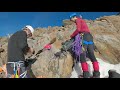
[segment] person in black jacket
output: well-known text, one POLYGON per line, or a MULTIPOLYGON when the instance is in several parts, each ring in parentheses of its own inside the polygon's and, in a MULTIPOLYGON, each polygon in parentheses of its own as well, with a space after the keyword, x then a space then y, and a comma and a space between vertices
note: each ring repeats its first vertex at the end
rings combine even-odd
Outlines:
POLYGON ((6 63, 7 67, 7 78, 11 78, 13 76, 14 78, 17 77, 15 78, 19 77, 19 78, 23 77, 27 77, 26 73, 27 73, 25 65, 25 58, 24 54, 25 56, 28 52, 29 53, 33 54, 35 52, 34 49, 29 47, 27 43, 27 38, 28 38, 32 37, 34 30, 32 26, 28 25, 24 27, 23 30, 19 31, 18 31, 11 36, 8 42, 8 50, 7 65, 6 63), (22 75, 20 74, 25 73, 22 75))

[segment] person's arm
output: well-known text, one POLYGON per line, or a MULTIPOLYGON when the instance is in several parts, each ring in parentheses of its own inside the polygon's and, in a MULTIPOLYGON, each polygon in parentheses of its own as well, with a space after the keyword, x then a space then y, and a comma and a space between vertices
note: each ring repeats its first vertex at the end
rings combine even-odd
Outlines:
POLYGON ((18 45, 19 43, 19 48, 23 50, 22 51, 24 52, 25 55, 28 51, 29 53, 30 47, 28 47, 27 40, 27 36, 25 34, 21 33, 20 35, 19 33, 18 45))
POLYGON ((82 20, 78 19, 76 21, 76 28, 77 28, 70 37, 72 38, 78 34, 80 32, 81 28, 81 21, 82 20))

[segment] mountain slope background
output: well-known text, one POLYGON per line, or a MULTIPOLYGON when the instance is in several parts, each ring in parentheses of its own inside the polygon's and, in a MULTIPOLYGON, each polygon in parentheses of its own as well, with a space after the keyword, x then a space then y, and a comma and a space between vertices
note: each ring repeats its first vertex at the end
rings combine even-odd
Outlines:
MULTIPOLYGON (((56 37, 56 41, 53 45, 52 43, 52 48, 53 49, 42 52, 34 63, 30 66, 31 70, 29 72, 33 74, 34 74, 35 77, 39 77, 42 76, 48 78, 63 78, 70 77, 73 70, 72 68, 73 64, 73 59, 69 53, 69 51, 66 56, 64 55, 63 55, 60 57, 54 58, 54 54, 59 51, 60 51, 61 45, 61 43, 71 38, 69 37, 76 28, 75 23, 72 22, 68 20, 63 20, 63 26, 59 27, 58 26, 45 28, 36 28, 35 31, 34 36, 34 40, 28 39, 28 44, 34 48, 36 52, 43 48, 45 44, 49 43, 49 41, 56 37)), ((105 63, 112 65, 118 65, 120 62, 120 39, 120 16, 118 15, 114 15, 110 16, 105 16, 98 18, 95 20, 86 20, 87 23, 89 27, 94 38, 94 41, 97 48, 97 50, 95 53, 95 55, 98 59, 103 61, 100 61, 100 65, 102 62, 105 63)), ((0 66, 4 65, 6 63, 7 59, 7 44, 9 37, 1 37, 0 39, 0 43, 5 51, 4 52, 0 52, 0 66)), ((25 57, 27 58, 30 56, 28 55, 25 57)), ((103 66, 99 67, 102 68, 103 68, 103 66)), ((120 71, 120 70, 116 69, 118 70, 119 73, 120 71)), ((105 77, 104 75, 101 77, 105 77)))

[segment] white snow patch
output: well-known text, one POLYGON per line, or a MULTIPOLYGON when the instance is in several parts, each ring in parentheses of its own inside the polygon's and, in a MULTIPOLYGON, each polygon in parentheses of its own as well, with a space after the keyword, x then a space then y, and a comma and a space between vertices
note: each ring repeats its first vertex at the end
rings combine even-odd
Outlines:
MULTIPOLYGON (((110 75, 108 75, 108 71, 112 69, 112 70, 116 70, 116 72, 120 74, 120 64, 116 64, 116 65, 108 63, 109 62, 106 62, 99 58, 97 58, 98 62, 99 62, 100 74, 100 78, 106 78, 110 75)), ((83 75, 82 74, 81 64, 79 62, 78 65, 77 63, 73 69, 73 73, 72 71, 71 76, 70 78, 78 78, 79 75, 83 75)), ((93 69, 92 62, 91 61, 87 61, 89 67, 89 71, 92 77, 93 73, 93 69)))

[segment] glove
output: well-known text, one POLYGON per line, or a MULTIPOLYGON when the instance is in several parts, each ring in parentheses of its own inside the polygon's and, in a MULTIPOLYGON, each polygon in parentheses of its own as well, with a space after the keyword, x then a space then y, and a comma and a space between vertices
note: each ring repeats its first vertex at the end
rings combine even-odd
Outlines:
POLYGON ((35 53, 35 50, 32 48, 30 48, 30 53, 33 54, 35 53))

